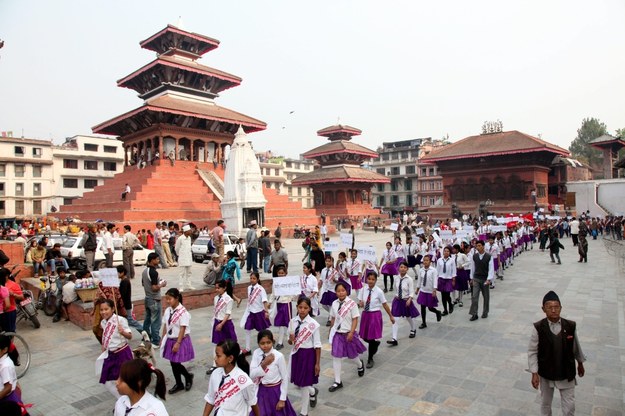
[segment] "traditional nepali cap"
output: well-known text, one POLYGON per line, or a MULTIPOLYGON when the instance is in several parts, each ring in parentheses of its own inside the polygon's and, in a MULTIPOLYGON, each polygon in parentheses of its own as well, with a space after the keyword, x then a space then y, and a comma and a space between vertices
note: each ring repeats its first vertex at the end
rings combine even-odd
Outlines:
POLYGON ((560 304, 560 300, 557 294, 553 291, 549 291, 543 298, 543 306, 546 302, 551 301, 556 301, 560 304))
POLYGON ((187 224, 183 226, 182 229, 183 232, 190 231, 191 229, 190 225, 187 224))

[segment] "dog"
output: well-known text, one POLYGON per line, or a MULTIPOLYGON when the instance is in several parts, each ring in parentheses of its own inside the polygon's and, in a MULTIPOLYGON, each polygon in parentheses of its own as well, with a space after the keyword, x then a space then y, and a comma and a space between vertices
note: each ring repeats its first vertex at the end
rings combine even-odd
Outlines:
POLYGON ((135 358, 140 358, 152 363, 153 366, 156 366, 156 361, 154 356, 153 349, 149 336, 146 331, 142 331, 142 341, 137 348, 133 349, 133 354, 135 358))

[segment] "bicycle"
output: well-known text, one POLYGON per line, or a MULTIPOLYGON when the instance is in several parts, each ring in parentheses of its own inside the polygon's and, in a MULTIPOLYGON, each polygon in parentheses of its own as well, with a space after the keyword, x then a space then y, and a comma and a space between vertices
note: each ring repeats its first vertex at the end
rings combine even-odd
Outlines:
POLYGON ((38 309, 42 309, 47 316, 53 316, 57 311, 57 305, 56 288, 53 289, 53 284, 54 286, 58 277, 52 276, 47 277, 43 276, 45 277, 40 277, 41 285, 41 289, 38 300, 36 305, 38 309))
POLYGON ((24 376, 30 367, 31 361, 31 354, 30 349, 25 339, 20 335, 18 333, 1 331, 0 334, 8 336, 12 338, 12 345, 15 348, 10 348, 8 355, 14 363, 17 376, 18 379, 24 376))

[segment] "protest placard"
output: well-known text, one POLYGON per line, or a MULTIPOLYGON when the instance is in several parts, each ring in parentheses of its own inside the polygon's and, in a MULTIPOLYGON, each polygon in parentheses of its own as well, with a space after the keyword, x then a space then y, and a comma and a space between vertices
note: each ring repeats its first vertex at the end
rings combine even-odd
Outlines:
MULTIPOLYGON (((339 245, 340 245, 338 241, 333 241, 332 240, 324 242, 324 250, 327 251, 331 252, 335 252, 339 250, 339 245)), ((351 245, 351 241, 350 239, 350 243, 351 245)))
POLYGON ((282 277, 277 277, 273 278, 273 282, 272 293, 276 296, 290 296, 302 294, 301 293, 302 290, 300 280, 300 276, 286 276, 282 277))
POLYGON ((421 235, 425 234, 425 232, 423 228, 416 228, 415 233, 417 235, 421 235))
POLYGON ((104 287, 114 287, 119 288, 120 282, 116 268, 104 268, 106 269, 101 269, 97 272, 97 276, 104 287))
POLYGON ((340 237, 341 245, 351 248, 353 239, 353 234, 347 233, 340 233, 340 237))
POLYGON ((390 228, 391 231, 397 231, 399 228, 399 224, 397 223, 391 223, 389 228, 390 228))
POLYGON ((451 230, 442 230, 441 229, 440 234, 441 239, 445 240, 449 240, 453 238, 453 234, 451 230))
POLYGON ((358 257, 361 261, 365 261, 368 260, 374 263, 376 263, 377 262, 376 253, 375 247, 371 246, 360 246, 356 248, 358 252, 358 257))

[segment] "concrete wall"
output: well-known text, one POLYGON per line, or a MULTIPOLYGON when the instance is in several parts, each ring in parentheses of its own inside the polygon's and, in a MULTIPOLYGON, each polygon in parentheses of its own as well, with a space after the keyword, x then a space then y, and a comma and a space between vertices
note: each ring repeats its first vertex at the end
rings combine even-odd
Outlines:
POLYGON ((610 214, 621 215, 625 214, 625 179, 614 179, 610 180, 602 180, 571 182, 567 182, 567 192, 575 192, 576 209, 577 213, 585 212, 586 210, 590 210, 590 215, 603 217, 609 214, 605 211, 608 210, 610 214))

